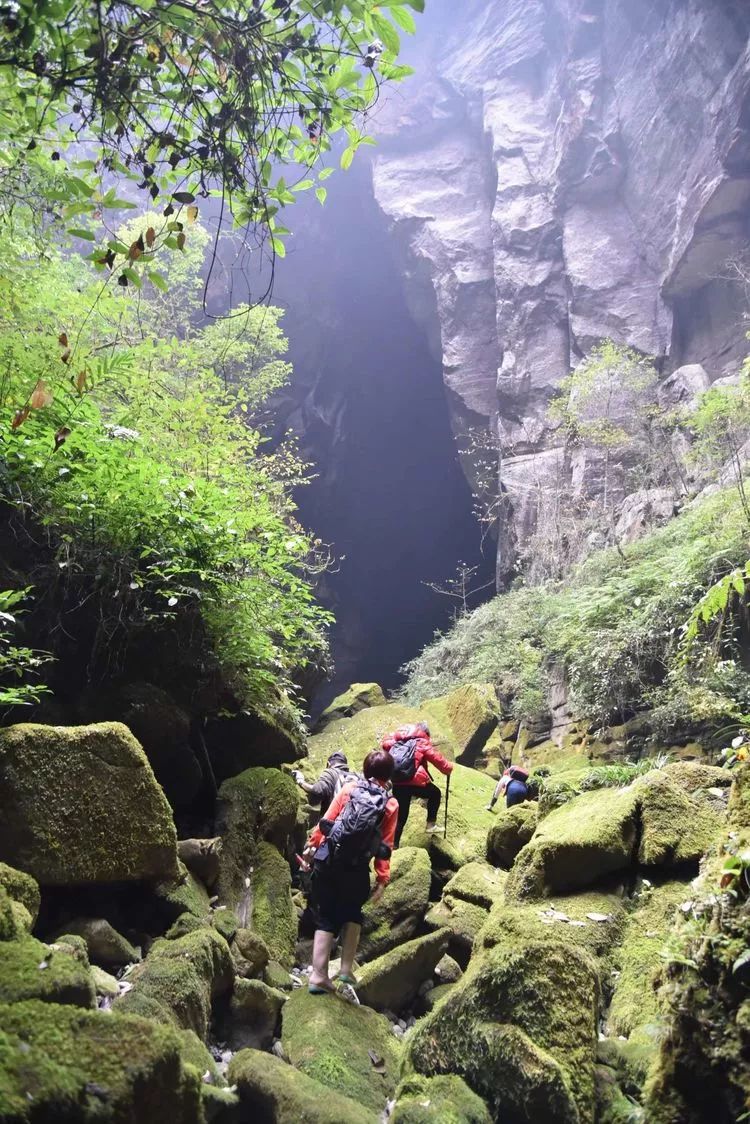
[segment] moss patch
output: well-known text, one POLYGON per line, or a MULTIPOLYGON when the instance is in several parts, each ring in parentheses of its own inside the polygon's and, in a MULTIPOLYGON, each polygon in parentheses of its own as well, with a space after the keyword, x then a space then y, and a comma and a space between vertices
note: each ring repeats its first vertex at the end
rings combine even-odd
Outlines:
MULTIPOLYGON (((402 844, 428 848, 434 865, 441 869, 457 869, 465 863, 485 858, 487 833, 492 818, 486 809, 494 788, 493 780, 484 774, 456 763, 450 778, 447 837, 425 835, 426 812, 424 803, 414 802, 402 839, 402 844)), ((434 778, 440 788, 445 792, 445 778, 438 774, 434 778)), ((437 822, 442 826, 444 821, 444 806, 442 802, 437 822)))
POLYGON ((235 1055, 230 1064, 228 1072, 229 1081, 237 1087, 245 1117, 249 1120, 272 1121, 276 1124, 377 1124, 377 1113, 336 1092, 272 1055, 251 1049, 245 1049, 235 1055))
POLYGON ((157 884, 154 891, 159 902, 161 910, 169 922, 173 923, 180 916, 187 913, 202 921, 207 920, 210 912, 209 897, 205 888, 182 863, 178 861, 178 870, 177 877, 157 884))
POLYGON ((59 1004, 71 1004, 84 1007, 93 1007, 95 999, 95 990, 88 963, 84 953, 81 960, 72 950, 48 947, 30 936, 17 940, 4 942, 0 955, 0 1003, 13 1003, 30 999, 36 999, 59 1004))
POLYGON ((453 756, 467 766, 473 765, 498 724, 499 708, 496 692, 490 684, 466 684, 441 698, 425 700, 422 709, 428 722, 437 720, 441 726, 445 725, 450 733, 453 756))
POLYGON ((476 1092, 489 1102, 500 1120, 506 1111, 512 1120, 526 1096, 531 1105, 537 1095, 546 1103, 547 1114, 530 1115, 529 1119, 574 1120, 569 1110, 571 1096, 583 1121, 593 1119, 594 1070, 599 992, 596 965, 585 951, 547 939, 516 950, 500 945, 473 961, 468 972, 444 1000, 417 1026, 409 1046, 409 1056, 415 1070, 428 1076, 450 1072, 462 1075, 476 1092), (511 1044, 524 1046, 520 1054, 507 1048, 511 1044))
POLYGON ((666 769, 655 771, 638 781, 633 787, 640 801, 642 829, 638 858, 640 863, 647 866, 671 866, 700 859, 722 832, 725 819, 723 812, 685 791, 685 786, 692 779, 700 784, 707 770, 706 766, 683 763, 672 767, 672 776, 666 769), (678 783, 682 777, 685 783, 678 783))
POLYGON ((36 882, 31 876, 4 863, 0 862, 0 888, 4 889, 10 898, 22 904, 28 912, 31 918, 32 925, 36 922, 40 904, 40 895, 39 888, 36 882))
POLYGON ((387 701, 381 687, 376 683, 354 683, 347 690, 336 697, 323 712, 318 723, 318 730, 332 721, 352 717, 361 710, 386 705, 387 701))
POLYGON ((259 1049, 267 1049, 271 1046, 279 1021, 281 1010, 287 999, 286 993, 270 987, 259 980, 237 979, 235 983, 226 1030, 226 1039, 234 1051, 248 1047, 259 1049))
POLYGON ((177 872, 176 838, 171 810, 141 747, 126 727, 116 722, 79 727, 55 727, 24 723, 0 730, 0 859, 12 862, 43 885, 65 885, 174 877, 177 872))
POLYGON ((173 1124, 196 1124, 200 1119, 200 1080, 196 1071, 183 1065, 178 1035, 145 1020, 32 1001, 0 1008, 0 1119, 16 1123, 73 1119, 88 1124, 109 1120, 129 1124, 166 1119, 173 1124))
POLYGON ((358 954, 360 963, 381 955, 416 935, 428 905, 431 879, 431 868, 427 852, 419 848, 401 847, 394 853, 391 863, 391 879, 380 902, 376 904, 369 903, 365 906, 363 931, 358 954))
POLYGON ((232 986, 233 970, 230 951, 224 939, 212 929, 203 928, 174 940, 163 939, 155 942, 145 961, 134 969, 128 978, 133 985, 132 990, 116 1000, 113 1006, 124 1013, 138 1014, 178 1028, 193 1030, 202 1040, 207 1036, 212 999, 226 992, 232 986))
POLYGON ((471 954, 475 940, 488 918, 488 910, 481 906, 453 897, 445 897, 442 901, 433 906, 426 915, 425 922, 430 929, 437 930, 447 929, 450 934, 448 949, 450 953, 460 964, 465 966, 471 954))
POLYGON ((472 862, 462 867, 446 884, 443 895, 445 899, 456 898, 475 904, 488 909, 502 897, 507 875, 484 862, 472 862))
POLYGON ((442 1124, 491 1124, 491 1117, 485 1104, 466 1084, 460 1077, 446 1076, 429 1078, 418 1075, 413 1075, 402 1082, 397 1091, 396 1103, 391 1118, 391 1124, 434 1124, 438 1121, 442 1124))
POLYGON ((249 925, 263 940, 272 959, 287 967, 293 966, 298 925, 296 912, 291 897, 291 876, 288 863, 273 845, 262 842, 257 848, 251 880, 250 894, 252 902, 249 925))
POLYGON ((327 1087, 350 1097, 368 1110, 380 1112, 395 1088, 399 1057, 399 1049, 388 1019, 365 1007, 357 1007, 335 995, 317 996, 309 994, 305 988, 293 993, 284 1007, 282 1015, 282 1041, 285 1052, 295 1066, 327 1087), (370 1056, 370 1050, 384 1062, 384 1073, 379 1073, 370 1056))
POLYGON ((520 851, 531 839, 537 826, 538 808, 536 803, 528 801, 509 808, 505 808, 500 812, 490 828, 487 838, 486 857, 491 864, 506 870, 510 869, 520 851))

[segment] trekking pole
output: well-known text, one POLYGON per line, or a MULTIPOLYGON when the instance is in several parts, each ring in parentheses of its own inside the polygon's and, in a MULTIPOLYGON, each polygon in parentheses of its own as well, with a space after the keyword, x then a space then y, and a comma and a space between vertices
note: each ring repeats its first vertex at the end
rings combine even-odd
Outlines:
POLYGON ((450 772, 446 778, 445 812, 444 815, 444 838, 447 838, 448 814, 449 789, 450 787, 450 772))

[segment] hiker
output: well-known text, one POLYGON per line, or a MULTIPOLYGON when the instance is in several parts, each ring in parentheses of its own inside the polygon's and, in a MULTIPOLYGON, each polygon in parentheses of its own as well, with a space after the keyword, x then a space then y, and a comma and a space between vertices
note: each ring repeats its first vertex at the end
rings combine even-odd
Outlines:
POLYGON ((356 779, 354 775, 349 768, 346 755, 341 751, 334 751, 327 760, 326 768, 315 783, 306 781, 301 771, 295 769, 293 776, 296 782, 307 795, 310 804, 324 809, 328 807, 344 785, 356 779))
POLYGON ((412 798, 424 799, 427 803, 427 815, 426 832, 438 833, 437 818, 441 800, 441 791, 433 781, 426 765, 431 762, 443 775, 450 776, 454 765, 440 754, 431 741, 429 728, 423 721, 416 724, 401 727, 381 741, 382 748, 390 753, 394 761, 394 767, 392 780, 394 795, 398 803, 398 820, 394 844, 398 846, 409 815, 412 798))
POLYGON ((317 913, 309 991, 314 995, 335 991, 334 983, 329 977, 329 963, 334 937, 341 932, 341 964, 337 979, 353 987, 356 983, 352 970, 361 930, 363 906, 367 900, 379 901, 390 878, 390 857, 393 849, 398 811, 397 801, 391 796, 389 783, 393 769, 393 760, 387 752, 377 749, 367 755, 363 764, 363 775, 347 784, 339 792, 310 836, 302 860, 303 870, 312 867, 312 892, 317 913), (370 861, 374 858, 376 882, 372 892, 370 886, 370 861))
POLYGON ((507 809, 529 799, 528 780, 529 772, 520 766, 510 766, 505 769, 494 790, 490 803, 486 806, 488 811, 492 811, 496 802, 501 796, 505 795, 507 809))

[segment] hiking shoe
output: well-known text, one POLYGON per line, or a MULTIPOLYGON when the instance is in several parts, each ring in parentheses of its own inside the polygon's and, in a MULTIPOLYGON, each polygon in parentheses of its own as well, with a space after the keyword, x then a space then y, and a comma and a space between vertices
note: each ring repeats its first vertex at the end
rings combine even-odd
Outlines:
POLYGON ((444 828, 436 824, 431 826, 426 827, 426 833, 431 835, 444 834, 444 828))

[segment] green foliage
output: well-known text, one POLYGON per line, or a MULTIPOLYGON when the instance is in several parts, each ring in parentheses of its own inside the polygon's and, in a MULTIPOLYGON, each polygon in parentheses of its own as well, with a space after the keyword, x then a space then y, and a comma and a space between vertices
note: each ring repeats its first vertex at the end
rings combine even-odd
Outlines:
POLYGON ((743 564, 748 555, 747 526, 733 491, 724 491, 689 505, 681 515, 632 545, 594 553, 559 583, 548 582, 533 588, 521 587, 498 597, 458 621, 448 634, 440 636, 406 667, 405 699, 413 703, 477 679, 498 684, 517 717, 532 721, 546 709, 545 670, 552 660, 563 667, 570 684, 575 711, 603 724, 644 706, 661 707, 682 725, 695 720, 716 724, 737 713, 750 687, 741 668, 728 656, 721 667, 707 667, 697 660, 686 665, 678 652, 683 623, 721 571, 743 564))
POLYGON ((27 588, 22 590, 0 591, 0 706, 33 705, 48 690, 44 685, 33 682, 39 668, 50 659, 50 655, 16 644, 13 637, 17 621, 17 606, 25 600, 31 590, 27 588))
MULTIPOLYGON (((278 309, 245 308, 239 318, 196 329, 193 316, 200 303, 200 272, 208 236, 194 225, 195 249, 170 267, 168 292, 145 286, 139 293, 102 287, 87 266, 48 247, 40 258, 28 231, 16 222, 0 228, 0 251, 7 266, 0 285, 0 410, 15 421, 2 435, 0 494, 18 521, 41 523, 55 559, 49 583, 96 593, 102 615, 97 643, 108 644, 145 624, 193 616, 202 623, 207 668, 218 665, 243 705, 284 705, 293 673, 324 648, 323 629, 329 618, 314 605, 308 576, 320 566, 317 546, 296 522, 289 487, 303 479, 306 471, 289 443, 267 454, 261 432, 251 424, 267 397, 289 377, 278 309)), ((152 220, 147 214, 123 233, 129 237, 152 220)))
POLYGON ((598 766, 590 769, 581 779, 577 787, 582 791, 613 787, 624 787, 636 779, 656 769, 662 768, 669 763, 669 754, 660 754, 654 757, 646 758, 637 762, 629 761, 598 766))
POLYGON ((154 0, 90 5, 77 0, 21 0, 0 13, 0 161, 7 200, 29 198, 29 179, 54 171, 54 180, 40 189, 45 210, 60 216, 70 237, 84 241, 96 266, 126 287, 153 277, 153 262, 163 249, 183 250, 185 224, 195 217, 199 199, 218 194, 237 228, 252 235, 267 257, 284 256, 287 230, 277 219, 280 211, 330 173, 323 160, 339 132, 348 138, 340 163, 346 169, 360 146, 373 141, 359 129, 385 81, 398 81, 411 71, 396 62, 401 45, 397 28, 410 33, 416 28, 410 10, 423 11, 424 0, 384 3, 367 0, 237 0, 233 3, 159 3, 154 0), (131 206, 135 185, 159 204, 161 215, 145 241, 124 242, 111 236, 109 214, 131 206), (290 179, 279 173, 292 168, 290 179))

